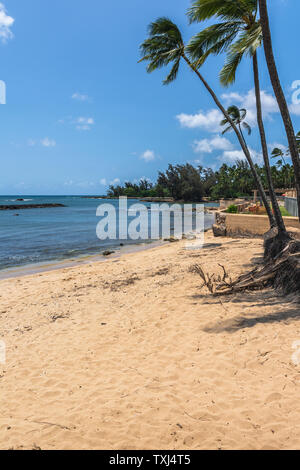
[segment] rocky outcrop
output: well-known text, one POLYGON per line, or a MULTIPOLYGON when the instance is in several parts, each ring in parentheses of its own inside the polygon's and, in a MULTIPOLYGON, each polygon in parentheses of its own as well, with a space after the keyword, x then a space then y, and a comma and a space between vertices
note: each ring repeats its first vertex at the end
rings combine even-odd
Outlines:
POLYGON ((213 233, 215 237, 226 237, 227 233, 226 224, 226 214, 221 212, 217 212, 215 215, 215 223, 212 228, 213 229, 213 233))
POLYGON ((227 233, 226 226, 225 224, 219 224, 221 225, 214 224, 212 228, 213 229, 213 233, 215 237, 226 237, 227 233))
POLYGON ((226 224, 226 213, 220 212, 216 213, 215 216, 216 224, 219 225, 226 224))
POLYGON ((49 204, 36 204, 16 205, 0 205, 0 211, 3 210, 16 210, 31 209, 48 208, 63 207, 67 207, 63 204, 53 203, 54 204, 47 203, 49 204))

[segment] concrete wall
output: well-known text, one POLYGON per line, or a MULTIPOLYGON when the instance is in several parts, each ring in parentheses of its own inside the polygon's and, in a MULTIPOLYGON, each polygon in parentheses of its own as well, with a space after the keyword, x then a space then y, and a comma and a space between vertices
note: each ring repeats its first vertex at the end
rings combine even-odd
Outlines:
MULTIPOLYGON (((267 216, 256 215, 238 214, 230 214, 226 213, 226 225, 227 235, 231 235, 246 234, 257 236, 261 236, 270 229, 269 221, 267 216)), ((286 227, 292 227, 300 229, 300 224, 298 218, 294 217, 284 217, 286 227)))
POLYGON ((286 209, 292 216, 297 217, 298 217, 298 210, 297 201, 295 197, 285 197, 285 199, 284 204, 286 209))

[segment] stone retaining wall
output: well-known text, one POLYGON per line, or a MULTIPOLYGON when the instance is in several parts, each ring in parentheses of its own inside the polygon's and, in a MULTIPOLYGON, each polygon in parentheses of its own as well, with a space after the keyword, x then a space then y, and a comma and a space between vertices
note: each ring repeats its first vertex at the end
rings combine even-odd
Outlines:
MULTIPOLYGON (((230 214, 228 213, 220 212, 216 214, 216 222, 214 231, 217 236, 247 236, 260 237, 270 229, 269 221, 267 216, 242 214, 230 214)), ((295 217, 284 217, 285 224, 287 228, 289 227, 300 230, 300 226, 299 219, 295 217)))

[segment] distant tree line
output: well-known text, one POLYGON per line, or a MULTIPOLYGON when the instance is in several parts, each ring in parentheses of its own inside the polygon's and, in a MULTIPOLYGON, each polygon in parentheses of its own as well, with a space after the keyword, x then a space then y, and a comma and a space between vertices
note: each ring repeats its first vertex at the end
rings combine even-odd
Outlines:
MULTIPOLYGON (((173 197, 176 201, 195 202, 200 201, 205 197, 211 200, 215 200, 223 198, 232 198, 250 196, 253 194, 253 190, 257 189, 251 168, 246 160, 239 160, 233 165, 223 164, 217 171, 199 166, 195 167, 189 163, 180 165, 173 165, 169 164, 168 169, 164 172, 159 172, 157 182, 154 184, 146 179, 142 179, 137 183, 126 182, 123 186, 119 185, 110 185, 107 196, 113 198, 123 196, 140 198, 141 197, 173 197)), ((280 161, 277 165, 271 167, 272 176, 275 188, 289 188, 294 187, 294 171, 291 165, 280 161)), ((267 180, 265 168, 255 165, 258 173, 262 181, 265 188, 267 188, 267 180)))

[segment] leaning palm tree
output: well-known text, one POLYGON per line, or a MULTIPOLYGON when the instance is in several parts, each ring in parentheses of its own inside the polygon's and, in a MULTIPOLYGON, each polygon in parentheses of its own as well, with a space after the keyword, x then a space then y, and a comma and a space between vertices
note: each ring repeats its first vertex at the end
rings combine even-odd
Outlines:
POLYGON ((260 85, 257 56, 257 49, 261 46, 262 38, 261 27, 257 19, 257 0, 232 0, 228 2, 217 0, 195 0, 188 13, 191 22, 197 22, 209 19, 215 16, 221 18, 223 22, 210 26, 203 30, 193 38, 187 48, 196 65, 200 65, 210 54, 218 54, 225 51, 227 52, 227 59, 225 65, 221 71, 220 76, 221 83, 226 87, 235 81, 237 69, 244 56, 248 55, 252 58, 257 110, 257 120, 260 134, 262 150, 269 191, 277 227, 279 232, 286 234, 286 230, 277 199, 273 183, 265 131, 263 121, 260 85))
MULTIPOLYGON (((289 148, 284 151, 281 149, 276 147, 276 148, 273 149, 271 158, 282 158, 286 166, 286 160, 285 162, 284 156, 290 157, 290 150, 289 148)), ((300 155, 300 131, 295 135, 297 146, 298 152, 300 155)))
POLYGON ((266 0, 258 0, 259 2, 260 17, 265 55, 270 77, 275 95, 279 106, 285 128, 289 146, 291 158, 293 163, 295 176, 295 182, 297 194, 297 199, 299 211, 299 221, 300 219, 300 164, 299 153, 293 125, 287 103, 282 89, 276 65, 273 51, 271 34, 266 0))
POLYGON ((144 41, 140 47, 142 56, 140 62, 145 61, 149 62, 146 70, 150 73, 164 66, 172 64, 170 71, 163 83, 168 84, 175 80, 177 77, 181 61, 184 60, 189 67, 194 71, 213 99, 216 105, 228 121, 236 135, 251 169, 262 200, 268 213, 271 225, 275 226, 275 221, 264 189, 262 183, 248 149, 236 125, 219 100, 217 96, 199 71, 199 68, 192 63, 187 54, 180 30, 170 19, 163 17, 150 24, 149 29, 149 38, 144 41))

